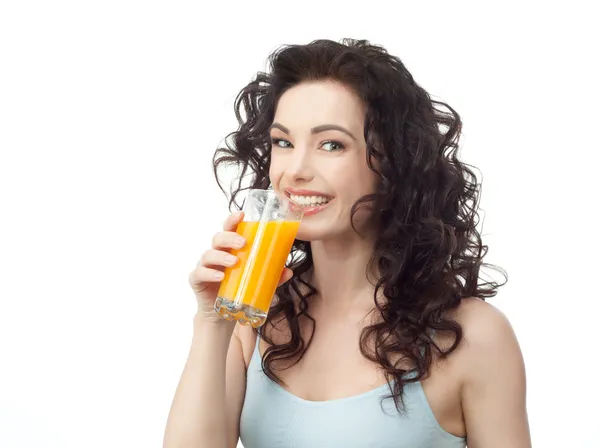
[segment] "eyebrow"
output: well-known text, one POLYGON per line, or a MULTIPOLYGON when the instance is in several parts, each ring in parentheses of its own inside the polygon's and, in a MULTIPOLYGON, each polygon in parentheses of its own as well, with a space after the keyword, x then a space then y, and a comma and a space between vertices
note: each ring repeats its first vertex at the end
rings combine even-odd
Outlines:
MULTIPOLYGON (((356 137, 347 129, 341 126, 333 124, 326 124, 318 126, 312 128, 311 131, 312 135, 330 130, 336 130, 342 132, 346 134, 356 141, 356 137)), ((280 124, 275 122, 270 126, 269 131, 272 129, 278 129, 289 135, 290 133, 289 129, 284 126, 280 124)))

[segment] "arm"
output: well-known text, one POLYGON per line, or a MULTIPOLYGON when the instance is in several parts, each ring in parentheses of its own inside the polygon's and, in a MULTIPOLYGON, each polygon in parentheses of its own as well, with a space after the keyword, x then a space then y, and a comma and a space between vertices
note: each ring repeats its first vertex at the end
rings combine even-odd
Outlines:
POLYGON ((509 322, 501 312, 485 302, 478 301, 470 304, 470 310, 466 312, 465 325, 466 359, 461 399, 467 432, 467 443, 469 448, 530 448, 531 444, 526 407, 526 380, 524 363, 521 351, 513 330, 509 322))
POLYGON ((241 343, 234 329, 233 323, 225 321, 219 323, 204 320, 197 315, 194 319, 194 331, 189 355, 174 396, 167 422, 163 444, 163 448, 235 448, 239 437, 239 421, 245 389, 245 367, 241 343))

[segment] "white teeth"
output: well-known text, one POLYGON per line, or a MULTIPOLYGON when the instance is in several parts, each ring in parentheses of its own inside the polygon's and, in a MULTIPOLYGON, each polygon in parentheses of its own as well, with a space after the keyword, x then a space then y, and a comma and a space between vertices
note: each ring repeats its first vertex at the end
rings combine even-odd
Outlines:
POLYGON ((329 202, 329 199, 324 197, 318 196, 310 196, 294 195, 290 195, 290 197, 293 201, 303 205, 318 205, 323 204, 329 202))

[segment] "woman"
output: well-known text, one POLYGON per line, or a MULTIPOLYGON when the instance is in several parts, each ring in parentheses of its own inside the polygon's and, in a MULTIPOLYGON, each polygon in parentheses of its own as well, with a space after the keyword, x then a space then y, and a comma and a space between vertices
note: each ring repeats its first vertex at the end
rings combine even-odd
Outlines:
MULTIPOLYGON (((235 106, 240 128, 215 156, 215 168, 234 162, 252 174, 251 188, 271 188, 304 203, 305 213, 294 247, 291 267, 284 270, 267 322, 258 332, 223 320, 212 310, 223 269, 236 262, 227 251, 244 243, 234 231, 243 214, 232 213, 189 278, 198 303, 191 350, 172 404, 165 433, 164 447, 235 447, 240 436, 245 448, 298 447, 421 447, 518 448, 531 446, 526 412, 524 364, 517 340, 506 317, 483 300, 496 294, 498 283, 477 284, 486 249, 476 229, 479 187, 472 172, 456 156, 461 126, 459 115, 447 105, 434 101, 413 79, 400 60, 366 41, 345 40, 341 43, 321 40, 305 45, 283 47, 272 54, 270 74, 261 73, 241 91, 235 106)), ((241 179, 229 205, 242 190, 241 179)))

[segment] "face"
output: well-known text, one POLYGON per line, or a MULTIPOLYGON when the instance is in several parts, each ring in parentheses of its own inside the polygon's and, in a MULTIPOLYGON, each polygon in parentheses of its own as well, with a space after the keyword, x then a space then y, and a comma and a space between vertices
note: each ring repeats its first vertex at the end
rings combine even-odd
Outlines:
MULTIPOLYGON (((377 176, 369 169, 366 159, 366 143, 364 139, 365 107, 360 99, 347 87, 331 81, 302 83, 286 91, 279 100, 270 132, 272 142, 270 176, 273 188, 278 194, 287 196, 303 205, 304 215, 297 238, 301 240, 310 241, 342 238, 354 233, 350 222, 352 206, 363 196, 375 192, 377 176)), ((355 214, 354 223, 359 231, 370 213, 365 210, 355 214)))

